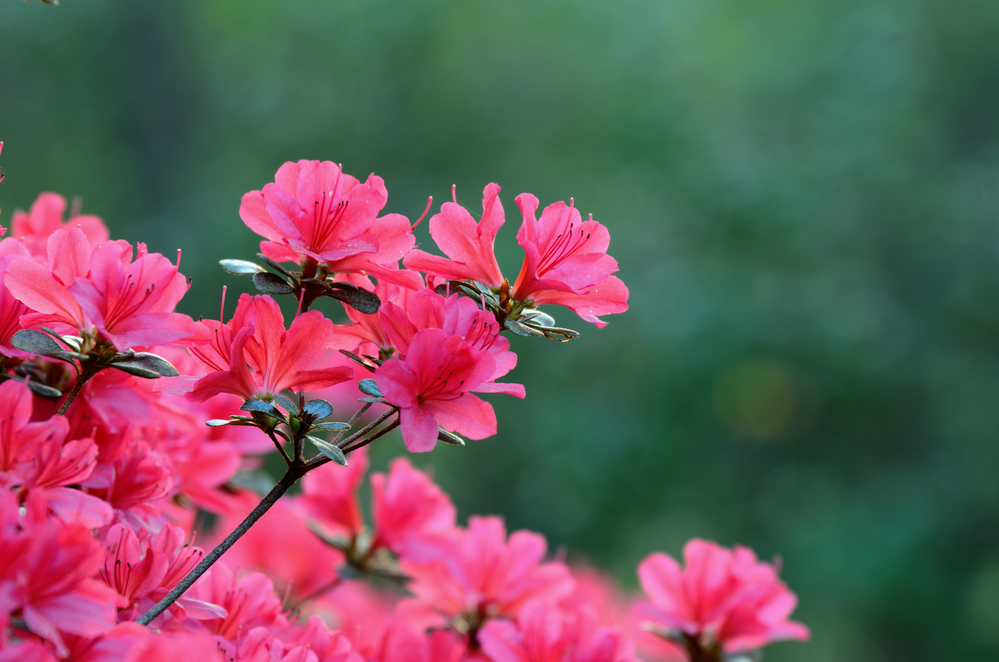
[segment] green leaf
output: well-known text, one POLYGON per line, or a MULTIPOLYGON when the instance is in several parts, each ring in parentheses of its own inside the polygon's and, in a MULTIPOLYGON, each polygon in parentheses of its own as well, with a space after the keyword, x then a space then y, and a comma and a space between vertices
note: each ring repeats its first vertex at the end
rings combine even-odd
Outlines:
POLYGON ((180 375, 177 370, 168 360, 149 352, 130 352, 117 355, 110 363, 111 367, 142 378, 153 379, 161 377, 174 377, 180 375))
POLYGON ((62 393, 58 390, 45 384, 28 379, 19 375, 13 375, 4 373, 0 373, 0 382, 10 379, 23 383, 33 392, 43 397, 55 399, 61 397, 62 393))
POLYGON ((253 283, 257 290, 266 294, 277 295, 292 294, 298 291, 279 276, 266 272, 254 274, 253 279, 253 283))
POLYGON ((275 407, 271 404, 262 400, 252 400, 245 403, 239 408, 244 411, 255 412, 261 413, 283 422, 287 422, 285 416, 275 407))
POLYGON ((219 261, 220 266, 229 273, 235 275, 250 275, 260 273, 266 273, 266 269, 255 263, 238 259, 224 259, 219 261))
POLYGON ((303 409, 303 412, 312 416, 317 420, 323 419, 331 415, 334 410, 333 406, 327 401, 320 399, 315 399, 306 403, 303 409))
POLYGON ((273 398, 278 404, 291 414, 298 415, 299 411, 297 405, 290 399, 284 396, 278 395, 274 395, 273 398))
POLYGON ((206 422, 206 425, 213 427, 219 427, 224 426, 235 423, 237 422, 234 420, 212 419, 206 422))
POLYGON ((345 467, 349 465, 342 451, 334 445, 324 440, 319 439, 310 435, 305 436, 321 453, 335 462, 345 467))
POLYGON ((537 330, 510 318, 506 318, 504 321, 504 328, 519 336, 528 337, 544 337, 544 334, 537 330))
POLYGON ((313 424, 313 429, 332 431, 340 431, 350 429, 351 426, 343 422, 321 422, 313 424))
POLYGON ((361 380, 358 384, 358 387, 361 392, 367 395, 382 398, 382 394, 376 382, 371 378, 361 380))
POLYGON ((540 311, 530 311, 521 315, 520 321, 525 322, 530 322, 533 326, 551 327, 555 327, 555 320, 549 315, 540 311))
POLYGON ((465 441, 461 437, 454 433, 443 429, 444 428, 439 428, 438 433, 438 438, 441 442, 453 445, 462 446, 466 445, 465 441))
POLYGON ((333 282, 335 283, 327 283, 330 289, 326 290, 326 295, 337 299, 360 312, 367 314, 373 314, 378 312, 381 302, 377 295, 369 291, 347 283, 333 282))
POLYGON ((22 330, 15 333, 11 339, 11 345, 20 350, 45 356, 57 356, 61 354, 66 354, 64 348, 57 343, 52 337, 44 333, 33 330, 22 330))
POLYGON ((278 262, 268 257, 262 253, 258 253, 257 257, 261 259, 264 263, 280 273, 290 278, 294 277, 291 272, 278 262))

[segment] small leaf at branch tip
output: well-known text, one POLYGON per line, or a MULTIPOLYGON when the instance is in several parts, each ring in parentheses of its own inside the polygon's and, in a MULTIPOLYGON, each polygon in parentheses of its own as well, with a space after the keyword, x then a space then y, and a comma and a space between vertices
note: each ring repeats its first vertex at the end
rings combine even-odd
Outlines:
POLYGON ((280 273, 284 274, 285 276, 292 277, 292 273, 279 263, 263 254, 264 253, 257 253, 257 257, 261 259, 266 264, 280 273))
POLYGON ((382 394, 377 384, 373 379, 367 378, 368 379, 363 379, 358 383, 358 387, 361 392, 367 395, 377 397, 382 397, 382 394))
POLYGON ((462 446, 466 445, 465 441, 458 435, 439 427, 438 434, 438 438, 441 442, 453 445, 462 446))
POLYGON ((284 396, 276 395, 273 398, 275 402, 291 414, 298 415, 299 411, 297 405, 290 399, 284 396))
POLYGON ((23 351, 46 356, 55 356, 64 352, 63 348, 53 339, 48 334, 33 330, 20 330, 13 335, 10 342, 12 346, 23 351))
POLYGON ((287 422, 285 416, 275 407, 270 403, 260 400, 251 400, 244 403, 240 408, 240 410, 261 413, 283 422, 287 422))
POLYGON ((233 275, 250 275, 260 273, 266 273, 266 269, 255 263, 243 260, 235 259, 224 259, 219 261, 220 266, 227 272, 233 275))
POLYGON ((161 377, 175 377, 180 375, 177 370, 168 360, 149 352, 130 352, 117 355, 110 363, 111 367, 142 378, 153 379, 161 377))
POLYGON ((312 428, 316 429, 330 431, 340 431, 350 429, 351 426, 344 422, 321 422, 313 424, 312 428))
POLYGON ((231 424, 232 423, 236 423, 236 421, 232 420, 214 419, 206 421, 206 425, 213 427, 219 427, 231 424))
POLYGON ((320 399, 315 399, 306 403, 303 409, 304 413, 309 414, 317 420, 323 419, 331 415, 334 410, 333 406, 327 401, 320 399))
POLYGON ((543 333, 531 327, 510 318, 504 319, 504 328, 505 328, 515 334, 524 337, 544 337, 543 333))
POLYGON ((308 435, 305 437, 324 455, 342 466, 347 467, 348 464, 344 454, 338 447, 324 440, 308 435))
POLYGON ((358 402, 368 403, 375 404, 390 404, 386 402, 386 401, 379 397, 367 397, 363 398, 358 398, 358 402))
POLYGON ((0 374, 0 382, 10 379, 26 384, 29 389, 36 394, 43 397, 54 399, 58 398, 62 396, 62 392, 50 386, 16 375, 4 374, 0 374))
POLYGON ((289 284, 281 277, 266 271, 265 273, 257 273, 253 275, 253 283, 257 290, 266 294, 279 295, 295 293, 297 290, 289 284))
POLYGON ((371 292, 347 283, 328 283, 330 289, 324 291, 327 296, 338 299, 345 304, 365 314, 374 314, 378 312, 380 308, 381 302, 377 295, 371 292))

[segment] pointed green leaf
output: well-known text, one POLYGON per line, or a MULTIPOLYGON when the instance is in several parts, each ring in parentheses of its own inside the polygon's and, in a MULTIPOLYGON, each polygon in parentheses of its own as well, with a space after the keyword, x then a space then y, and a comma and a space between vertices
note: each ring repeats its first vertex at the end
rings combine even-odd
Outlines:
POLYGON ((347 283, 335 283, 328 283, 330 289, 326 290, 326 295, 337 299, 360 312, 367 314, 373 314, 378 312, 381 302, 377 295, 371 292, 347 283))
POLYGON ((13 335, 10 342, 12 346, 23 351, 46 356, 55 356, 61 353, 65 353, 64 348, 57 343, 52 337, 44 333, 33 330, 20 330, 13 335))
POLYGON ((293 274, 286 268, 278 262, 268 257, 262 253, 258 253, 257 257, 261 259, 264 263, 280 273, 290 278, 293 278, 293 274))
POLYGON ((238 259, 224 259, 219 261, 220 266, 229 273, 235 275, 251 275, 259 273, 266 273, 266 269, 255 263, 238 259))
POLYGON ((258 273, 253 276, 253 283, 257 290, 266 294, 277 295, 294 294, 297 290, 280 277, 276 275, 264 272, 266 273, 258 273))
POLYGON ((129 352, 117 355, 111 362, 109 366, 140 377, 152 379, 160 377, 174 377, 180 374, 168 360, 154 354, 145 352, 129 352))
POLYGON ((462 446, 466 445, 465 441, 461 437, 454 433, 443 429, 444 428, 438 428, 438 438, 441 442, 453 445, 462 446))
POLYGON ((260 400, 252 400, 244 403, 239 409, 245 411, 262 413, 273 418, 283 422, 287 422, 285 416, 275 407, 270 403, 260 400))
POLYGON ((335 462, 345 467, 349 465, 342 451, 334 445, 324 440, 308 435, 306 437, 321 453, 335 462))
POLYGON ((219 427, 228 425, 237 422, 232 420, 216 419, 211 419, 206 422, 206 425, 213 427, 219 427))
POLYGON ((309 414, 317 420, 323 419, 329 416, 333 413, 334 409, 330 403, 321 399, 315 399, 306 403, 303 410, 305 414, 309 414))
POLYGON ((297 405, 290 399, 284 396, 278 395, 273 396, 274 401, 291 414, 298 415, 299 411, 297 405))
POLYGON ((343 422, 321 422, 313 424, 313 429, 332 431, 340 431, 350 429, 351 426, 343 422))
POLYGON ((377 397, 382 397, 382 394, 375 381, 369 378, 361 380, 358 384, 359 390, 367 395, 377 397))

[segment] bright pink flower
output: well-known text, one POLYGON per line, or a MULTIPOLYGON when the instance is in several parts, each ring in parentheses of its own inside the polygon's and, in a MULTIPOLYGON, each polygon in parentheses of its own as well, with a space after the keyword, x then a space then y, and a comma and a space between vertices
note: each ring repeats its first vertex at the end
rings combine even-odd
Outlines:
POLYGON ((14 470, 18 462, 28 460, 31 456, 31 447, 52 440, 62 441, 66 436, 68 429, 66 419, 60 416, 36 423, 30 423, 32 412, 32 395, 27 386, 14 380, 8 380, 0 383, 0 474, 14 470))
POLYGON ((697 638, 703 647, 721 646, 726 652, 742 652, 759 648, 770 642, 793 639, 805 641, 810 637, 805 625, 787 620, 797 603, 796 597, 778 577, 777 570, 770 564, 758 562, 752 550, 737 546, 733 551, 711 542, 693 539, 684 547, 686 568, 681 568, 673 558, 661 553, 652 554, 639 565, 638 574, 643 588, 651 601, 638 604, 639 612, 658 626, 697 638))
POLYGON ((285 657, 281 658, 282 662, 314 661, 319 662, 363 662, 364 658, 353 649, 351 641, 343 633, 330 630, 319 617, 314 616, 309 619, 304 627, 294 627, 279 633, 278 637, 282 642, 286 651, 285 657))
POLYGON ((313 610, 319 612, 334 627, 349 639, 353 648, 366 659, 377 659, 387 630, 395 622, 394 605, 388 594, 377 590, 368 581, 352 580, 341 582, 331 590, 316 599, 313 604, 313 610))
MULTIPOLYGON (((292 504, 280 499, 226 554, 227 561, 238 568, 263 571, 276 583, 281 594, 288 596, 289 604, 300 601, 338 582, 336 568, 343 564, 343 554, 323 541, 306 526, 292 504)), ((216 527, 220 539, 234 529, 259 500, 259 496, 247 494, 242 500, 241 507, 231 515, 221 519, 216 527)))
POLYGON ((381 302, 380 311, 373 314, 362 313, 349 306, 344 307, 347 315, 354 324, 337 327, 337 331, 345 338, 339 345, 344 349, 385 358, 391 357, 395 350, 392 339, 385 328, 385 320, 383 313, 387 308, 398 309, 402 318, 413 296, 424 287, 423 278, 416 271, 404 271, 413 282, 410 286, 404 286, 382 280, 373 288, 369 279, 363 276, 348 276, 344 278, 347 282, 372 291, 378 296, 381 302))
POLYGON ((455 526, 456 511, 450 499, 423 471, 415 470, 406 458, 397 458, 391 463, 388 476, 378 473, 372 475, 371 481, 375 529, 375 539, 372 545, 383 544, 403 559, 419 561, 427 555, 428 549, 439 544, 442 539, 451 534, 455 526))
POLYGON ((15 259, 9 263, 4 278, 4 283, 11 294, 33 312, 24 315, 20 320, 21 327, 48 326, 58 331, 78 334, 82 331, 91 329, 92 322, 69 289, 78 278, 86 278, 90 271, 91 248, 84 233, 78 228, 62 228, 47 237, 47 265, 32 259, 15 259))
POLYGON ((178 270, 179 265, 174 265, 161 254, 148 254, 144 243, 137 244, 136 257, 132 262, 132 246, 123 241, 101 243, 90 256, 90 273, 88 279, 76 278, 69 289, 100 333, 122 351, 130 347, 166 345, 191 336, 194 332, 193 322, 189 316, 172 312, 189 287, 186 279, 178 270))
MULTIPOLYGON (((92 579, 103 557, 103 550, 88 528, 79 524, 64 525, 53 519, 45 519, 45 505, 29 497, 26 516, 21 523, 22 531, 17 531, 8 526, 0 526, 0 594, 0 611, 9 612, 20 609, 29 630, 54 644, 58 653, 64 657, 68 652, 60 634, 64 632, 84 636, 96 636, 114 626, 116 595, 100 581, 92 579)), ((0 501, 0 510, 8 512, 0 515, 0 523, 16 518, 16 505, 4 489, 0 501)))
POLYGON ((147 639, 132 646, 123 662, 177 662, 178 654, 182 652, 184 659, 195 661, 215 661, 221 659, 219 652, 219 646, 215 638, 205 633, 179 632, 164 632, 149 635, 147 639))
POLYGON ((421 634, 411 632, 402 627, 395 626, 386 636, 382 655, 379 659, 383 662, 461 662, 467 660, 468 646, 466 641, 452 630, 434 630, 421 634))
POLYGON ((496 362, 488 351, 472 349, 459 335, 449 336, 441 329, 424 329, 413 336, 405 360, 394 358, 385 362, 375 373, 375 379, 386 401, 400 408, 400 417, 404 442, 411 452, 431 451, 437 440, 439 426, 474 439, 481 439, 496 433, 496 419, 492 406, 470 393, 494 375, 496 362))
POLYGON ((406 359, 413 336, 420 330, 431 328, 440 328, 449 336, 458 335, 473 349, 488 351, 496 361, 494 372, 488 379, 471 390, 481 393, 490 392, 506 393, 521 398, 525 397, 525 388, 519 384, 494 382, 514 369, 518 358, 510 349, 509 340, 501 335, 501 329, 493 314, 483 310, 470 298, 455 294, 446 298, 426 288, 412 295, 405 311, 395 305, 386 305, 381 312, 381 326, 397 350, 399 358, 406 359))
POLYGON ((46 242, 53 233, 64 228, 79 228, 85 236, 92 249, 108 239, 108 231, 102 220, 97 216, 87 215, 74 216, 64 223, 62 219, 66 208, 66 201, 62 196, 54 193, 42 193, 32 205, 30 213, 16 210, 12 218, 12 237, 20 240, 32 255, 43 256, 46 252, 46 242))
POLYGON ((226 611, 226 617, 202 621, 203 626, 211 633, 233 642, 243 630, 249 630, 255 627, 278 628, 287 627, 288 623, 282 613, 281 601, 275 593, 272 581, 264 574, 257 572, 248 574, 237 580, 236 575, 224 562, 216 563, 186 594, 203 602, 221 607, 226 611))
POLYGON ((10 341, 13 335, 22 328, 20 321, 21 316, 29 312, 28 308, 13 296, 3 282, 8 263, 17 257, 9 255, 0 255, 0 354, 9 357, 27 358, 32 354, 13 348, 10 341))
MULTIPOLYGON (((17 471, 23 488, 30 493, 39 493, 57 516, 65 522, 77 522, 91 528, 103 527, 112 520, 114 513, 112 507, 106 502, 94 496, 69 486, 81 483, 88 479, 96 467, 98 450, 93 439, 79 439, 65 442, 60 438, 52 438, 42 442, 35 442, 33 461, 22 464, 17 471)), ((65 429, 65 421, 58 421, 63 417, 57 416, 47 422, 55 422, 54 427, 65 429)))
POLYGON ((418 598, 414 601, 403 601, 411 616, 418 618, 421 611, 433 620, 445 617, 459 617, 474 629, 492 617, 516 617, 521 607, 530 600, 556 601, 573 591, 573 580, 567 566, 557 562, 543 563, 547 547, 544 538, 538 534, 522 531, 515 532, 507 540, 503 521, 495 517, 471 517, 467 530, 456 530, 448 543, 440 547, 438 558, 426 563, 402 562, 402 571, 413 578, 410 589, 418 598))
POLYGON ((387 199, 387 192, 381 178, 372 174, 364 185, 345 173, 335 163, 303 160, 298 162, 287 162, 276 172, 275 183, 266 184, 262 191, 252 191, 244 195, 239 214, 248 227, 270 241, 261 242, 261 251, 270 258, 280 261, 300 262, 304 257, 327 264, 331 271, 342 273, 368 272, 392 281, 394 266, 412 247, 415 240, 410 231, 408 220, 396 213, 377 218, 387 199))
POLYGON ((583 319, 600 327, 606 325, 596 315, 625 312, 627 308, 628 291, 622 280, 610 275, 618 270, 617 262, 606 253, 610 239, 606 227, 591 219, 583 222, 575 206, 557 202, 545 208, 539 222, 535 215, 539 203, 535 196, 525 193, 515 199, 523 214, 523 223, 516 238, 527 255, 510 296, 517 301, 531 301, 535 305, 554 304, 569 307, 583 319))
POLYGON ((546 207, 539 222, 534 216, 539 202, 535 196, 525 193, 515 198, 523 214, 523 223, 518 233, 518 242, 525 251, 525 260, 512 291, 508 292, 495 258, 494 242, 497 231, 504 221, 498 186, 491 184, 484 189, 483 218, 477 225, 469 213, 455 202, 443 204, 441 213, 430 219, 431 235, 448 259, 415 250, 405 257, 404 266, 444 279, 476 281, 491 288, 509 312, 516 314, 518 306, 532 307, 549 303, 569 307, 585 320, 600 326, 606 325, 596 315, 627 311, 628 290, 623 282, 610 274, 617 271, 617 262, 606 254, 609 243, 609 234, 606 228, 592 219, 582 223, 578 210, 561 202, 546 207))
POLYGON ((316 522, 331 534, 350 537, 358 534, 364 525, 357 494, 357 490, 365 475, 368 467, 367 451, 363 448, 351 454, 351 459, 347 467, 331 464, 324 465, 309 472, 302 480, 302 496, 297 499, 296 503, 306 516, 316 522))
POLYGON ((402 261, 406 267, 447 279, 476 281, 494 288, 499 288, 504 280, 495 257, 494 243, 497 232, 504 222, 504 213, 499 198, 500 186, 490 183, 483 191, 483 216, 477 224, 467 210, 455 201, 442 204, 440 213, 433 216, 429 222, 430 233, 439 247, 451 259, 446 259, 413 249, 402 261))
POLYGON ((219 393, 230 393, 248 400, 281 393, 285 388, 297 391, 314 391, 351 379, 353 372, 344 366, 316 369, 311 369, 325 354, 335 335, 334 325, 318 311, 310 311, 297 317, 286 332, 283 315, 277 303, 270 296, 252 296, 244 294, 240 299, 233 317, 229 323, 210 321, 198 322, 197 344, 189 349, 211 372, 196 382, 193 389, 186 397, 193 402, 202 402, 219 393))
POLYGON ((98 465, 97 470, 84 484, 90 493, 106 501, 134 528, 140 528, 147 518, 159 516, 162 505, 161 501, 171 493, 175 479, 173 470, 168 460, 163 454, 153 450, 144 441, 136 441, 119 457, 112 463, 98 465))

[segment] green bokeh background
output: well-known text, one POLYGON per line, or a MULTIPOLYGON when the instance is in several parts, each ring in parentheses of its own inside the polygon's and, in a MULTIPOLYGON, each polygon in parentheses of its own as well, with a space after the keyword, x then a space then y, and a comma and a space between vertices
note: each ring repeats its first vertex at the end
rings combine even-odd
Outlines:
MULTIPOLYGON (((303 158, 335 160, 356 177, 377 172, 391 191, 387 210, 417 217, 431 194, 439 206, 456 183, 459 201, 477 211, 485 183, 499 182, 510 222, 499 237, 501 264, 510 276, 518 269, 516 194, 530 190, 545 204, 568 198, 610 228, 632 308, 599 331, 558 310, 557 320, 584 333, 568 345, 514 338, 528 399, 495 398, 500 434, 462 450, 446 446, 425 457, 464 515, 502 513, 511 528, 529 527, 634 585, 634 565, 653 549, 676 554, 692 535, 750 545, 765 557, 782 554, 785 578, 802 600, 796 616, 814 630, 811 644, 778 644, 766 652, 771 662, 996 660, 999 656, 999 7, 995 0, 768 0, 472 1, 64 0, 62 6, 0 0, 0 141, 2 223, 44 189, 83 198, 83 211, 103 216, 116 235, 168 254, 183 248, 183 272, 195 279, 182 311, 214 317, 222 284, 238 285, 214 264, 221 257, 251 257, 258 240, 237 218, 240 196, 269 182, 281 162, 303 158)), ((397 438, 376 453, 377 466, 402 447, 397 438)))

